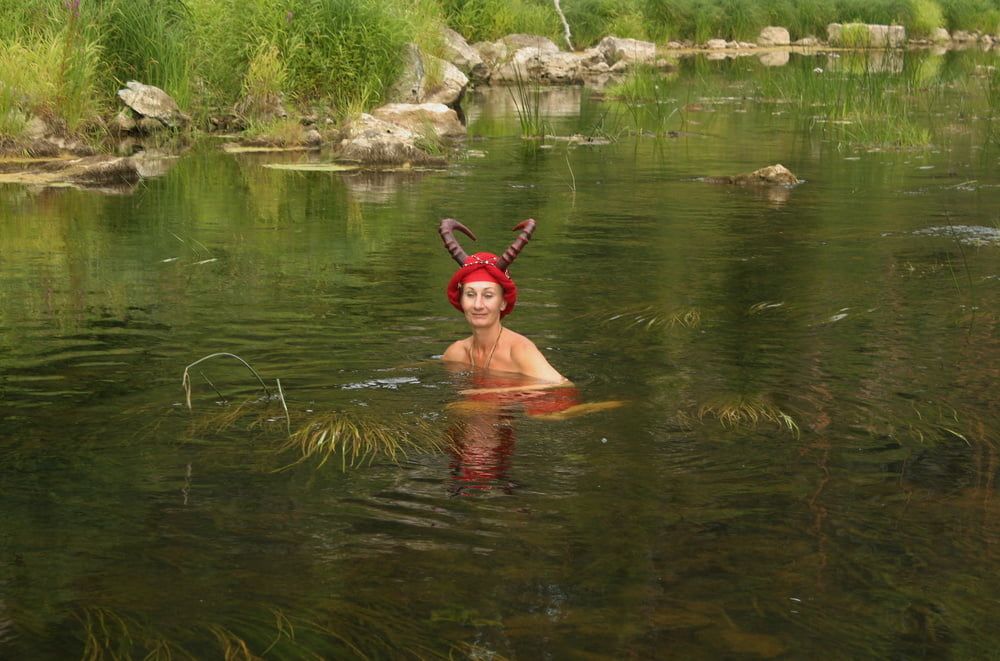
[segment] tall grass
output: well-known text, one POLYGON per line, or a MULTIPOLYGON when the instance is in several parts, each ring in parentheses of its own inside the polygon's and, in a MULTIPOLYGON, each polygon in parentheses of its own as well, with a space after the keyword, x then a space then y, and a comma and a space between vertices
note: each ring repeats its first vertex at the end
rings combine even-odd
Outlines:
POLYGON ((673 90, 663 72, 653 67, 641 66, 633 69, 621 82, 610 87, 607 93, 631 120, 633 131, 637 133, 650 133, 659 138, 666 136, 669 132, 680 128, 682 120, 678 99, 673 96, 673 90))
MULTIPOLYGON (((448 25, 464 36, 470 43, 480 41, 491 41, 512 33, 526 33, 546 36, 557 42, 561 33, 561 25, 550 0, 441 0, 441 6, 448 25)), ((563 9, 568 10, 571 2, 563 2, 563 9)), ((629 4, 627 0, 621 4, 629 4)))
POLYGON ((111 93, 127 81, 134 80, 159 87, 167 92, 184 108, 190 104, 192 92, 191 81, 191 54, 187 48, 191 26, 190 15, 184 0, 110 0, 102 3, 95 27, 96 37, 100 39, 103 51, 103 60, 107 84, 111 93))
MULTIPOLYGON (((943 84, 940 80, 927 78, 916 60, 898 72, 878 63, 882 61, 872 55, 846 55, 838 59, 838 69, 815 72, 806 66, 788 67, 783 71, 768 71, 760 79, 759 95, 766 100, 777 100, 790 104, 810 120, 810 124, 845 146, 910 148, 930 146, 934 137, 925 120, 934 104, 943 84)), ((889 57, 890 53, 877 53, 889 57)))
POLYGON ((34 41, 15 40, 0 42, 0 133, 10 136, 19 134, 30 115, 37 115, 72 133, 80 129, 97 118, 98 107, 96 91, 100 48, 96 43, 87 39, 75 22, 70 22, 61 30, 34 41))
POLYGON ((219 105, 236 102, 243 90, 243 82, 261 42, 272 44, 285 69, 289 97, 300 103, 327 101, 340 110, 370 105, 380 100, 386 88, 393 83, 400 70, 402 45, 414 36, 405 16, 388 0, 291 0, 279 4, 268 0, 188 0, 195 22, 193 40, 199 63, 198 78, 208 90, 211 101, 219 105))
POLYGON ((628 38, 647 39, 645 19, 637 3, 623 2, 619 0, 572 0, 561 3, 573 35, 573 42, 577 49, 593 45, 608 35, 628 38))
POLYGON ((547 121, 543 119, 541 111, 541 91, 539 85, 530 83, 522 75, 520 69, 515 69, 515 85, 508 87, 508 91, 514 104, 521 129, 521 137, 527 139, 544 139, 548 126, 547 121))

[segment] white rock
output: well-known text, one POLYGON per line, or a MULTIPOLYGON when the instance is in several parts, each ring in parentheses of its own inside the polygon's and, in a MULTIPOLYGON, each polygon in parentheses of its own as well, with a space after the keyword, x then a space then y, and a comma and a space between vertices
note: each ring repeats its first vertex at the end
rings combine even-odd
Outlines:
POLYGON ((785 27, 771 26, 767 26, 762 29, 757 39, 757 43, 761 46, 785 46, 790 44, 790 36, 788 31, 785 27))

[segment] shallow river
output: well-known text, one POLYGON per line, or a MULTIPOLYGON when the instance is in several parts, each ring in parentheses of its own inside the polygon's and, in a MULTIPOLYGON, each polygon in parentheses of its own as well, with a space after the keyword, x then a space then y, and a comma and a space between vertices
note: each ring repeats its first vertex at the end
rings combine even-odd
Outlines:
MULTIPOLYGON (((806 117, 746 91, 769 70, 749 61, 689 62, 669 82, 679 112, 663 121, 676 134, 629 134, 628 114, 588 88, 546 93, 539 102, 553 134, 615 135, 611 145, 523 141, 512 98, 502 91, 467 99, 468 151, 447 169, 374 174, 283 171, 263 166, 319 157, 224 154, 209 140, 184 154, 167 173, 122 196, 70 189, 0 188, 0 658, 244 658, 535 658, 988 657, 1000 647, 1000 510, 995 481, 1000 465, 1000 240, 1000 151, 986 120, 956 92, 925 118, 942 138, 934 148, 914 151, 854 148, 806 117), (537 218, 538 232, 512 269, 521 297, 507 324, 534 339, 556 368, 574 380, 578 416, 551 414, 552 402, 471 399, 460 391, 483 380, 445 370, 438 357, 467 327, 443 296, 453 265, 435 233, 439 219, 451 216, 478 232, 477 249, 501 251, 522 218, 537 218), (341 418, 390 438, 417 424, 434 443, 396 457, 302 456, 287 436, 341 418), (795 188, 752 189, 709 183, 701 177, 742 173, 780 162, 805 181, 795 188), (185 366, 214 351, 238 354, 260 374, 270 393, 234 358, 213 358, 191 369, 191 411, 181 382, 185 366)), ((966 55, 951 53, 940 66, 972 71, 966 55)))

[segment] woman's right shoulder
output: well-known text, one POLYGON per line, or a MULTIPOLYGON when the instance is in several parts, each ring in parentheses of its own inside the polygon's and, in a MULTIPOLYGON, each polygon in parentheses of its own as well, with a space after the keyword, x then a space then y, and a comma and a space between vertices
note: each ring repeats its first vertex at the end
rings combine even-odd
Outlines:
POLYGON ((442 356, 442 360, 460 362, 467 362, 468 351, 466 345, 469 341, 466 339, 462 339, 454 342, 448 347, 442 356))

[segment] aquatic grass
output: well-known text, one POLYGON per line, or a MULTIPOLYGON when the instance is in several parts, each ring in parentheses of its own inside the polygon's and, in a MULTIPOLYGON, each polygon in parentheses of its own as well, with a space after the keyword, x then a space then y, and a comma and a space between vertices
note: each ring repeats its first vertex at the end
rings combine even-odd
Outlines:
POLYGON ((761 102, 775 101, 791 107, 827 136, 842 145, 856 147, 923 148, 931 145, 935 137, 926 123, 929 112, 942 92, 943 83, 937 79, 930 80, 921 77, 924 73, 919 66, 904 66, 904 61, 892 52, 877 51, 868 53, 846 54, 831 62, 831 68, 815 71, 803 66, 787 67, 788 71, 764 71, 758 80, 756 96, 761 102))
POLYGON ((83 637, 83 647, 81 658, 85 661, 105 661, 109 659, 127 659, 140 658, 146 661, 169 661, 174 658, 191 658, 191 655, 174 643, 158 635, 133 619, 119 614, 109 608, 89 607, 73 614, 74 618, 81 624, 83 637))
POLYGON ((191 397, 192 393, 192 389, 190 373, 191 368, 209 360, 222 357, 227 357, 235 359, 242 364, 250 371, 260 384, 264 392, 266 397, 270 398, 270 391, 258 372, 246 361, 242 358, 235 354, 226 352, 217 352, 205 356, 193 362, 185 367, 182 376, 182 386, 185 392, 186 402, 188 409, 192 409, 191 397))
POLYGON ((724 428, 733 429, 743 428, 753 430, 765 423, 777 424, 779 428, 798 438, 800 434, 799 426, 792 417, 770 402, 767 398, 760 396, 735 395, 719 397, 703 404, 698 409, 697 416, 699 420, 709 417, 717 419, 724 428))
POLYGON ((515 80, 513 85, 507 88, 515 107, 521 130, 521 137, 527 139, 544 139, 548 128, 548 122, 542 119, 541 108, 541 92, 540 87, 537 83, 531 84, 523 77, 519 68, 515 68, 515 80))
POLYGON ((608 317, 602 317, 600 322, 606 325, 624 325, 625 330, 635 328, 645 330, 651 330, 657 328, 668 328, 681 327, 691 329, 700 326, 702 318, 700 310, 696 308, 680 308, 673 310, 664 310, 656 306, 643 306, 616 313, 608 317))
POLYGON ((606 95, 631 119, 633 132, 637 134, 650 134, 657 138, 663 138, 681 127, 684 121, 679 103, 673 95, 673 88, 669 85, 667 76, 657 68, 647 65, 642 65, 633 68, 628 75, 619 82, 610 86, 606 95))
POLYGON ((388 419, 376 418, 352 412, 332 412, 312 416, 305 424, 292 434, 278 452, 297 450, 300 455, 298 459, 278 470, 285 470, 305 461, 318 460, 317 469, 336 456, 340 457, 341 470, 369 465, 380 457, 396 463, 405 460, 410 452, 418 453, 441 452, 449 448, 451 443, 444 434, 423 419, 413 416, 405 416, 388 419))

